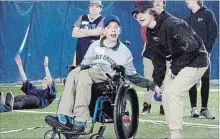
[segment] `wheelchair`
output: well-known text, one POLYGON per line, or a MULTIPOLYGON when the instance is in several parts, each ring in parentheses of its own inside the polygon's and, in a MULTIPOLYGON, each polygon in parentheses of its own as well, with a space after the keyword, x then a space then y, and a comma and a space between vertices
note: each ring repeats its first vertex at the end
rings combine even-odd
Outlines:
POLYGON ((92 89, 92 94, 91 101, 89 107, 90 111, 90 115, 92 118, 92 123, 90 128, 88 132, 76 133, 73 131, 66 131, 57 129, 53 129, 46 132, 43 139, 49 139, 47 138, 53 139, 57 138, 59 139, 61 138, 60 134, 63 134, 68 139, 67 135, 71 136, 72 139, 76 139, 81 135, 87 135, 92 134, 90 139, 104 139, 104 133, 106 126, 103 124, 108 123, 114 123, 115 134, 118 139, 126 139, 135 138, 138 126, 139 114, 139 106, 137 94, 134 88, 130 84, 124 77, 124 66, 113 65, 112 68, 116 71, 115 75, 111 77, 110 75, 106 74, 110 80, 104 82, 98 83, 93 84, 92 89), (99 129, 98 133, 93 134, 94 124, 97 122, 102 123, 102 125, 99 129))
MULTIPOLYGON (((92 134, 89 139, 104 139, 104 132, 106 128, 105 123, 113 123, 115 131, 116 137, 119 139, 130 139, 135 138, 136 133, 138 128, 139 116, 139 106, 137 94, 135 90, 125 78, 125 71, 124 66, 112 65, 112 69, 116 71, 115 75, 111 77, 109 74, 105 74, 108 76, 109 80, 100 83, 96 83, 92 85, 92 94, 90 103, 89 107, 90 111, 90 115, 92 118, 91 126, 88 132, 76 133, 73 131, 68 131, 57 129, 53 129, 46 132, 43 139, 60 139, 62 134, 67 138, 75 139, 82 135, 87 135, 92 134), (93 134, 94 125, 96 122, 103 123, 100 127, 98 132, 93 134)), ((73 66, 70 67, 70 70, 72 70, 73 66)))

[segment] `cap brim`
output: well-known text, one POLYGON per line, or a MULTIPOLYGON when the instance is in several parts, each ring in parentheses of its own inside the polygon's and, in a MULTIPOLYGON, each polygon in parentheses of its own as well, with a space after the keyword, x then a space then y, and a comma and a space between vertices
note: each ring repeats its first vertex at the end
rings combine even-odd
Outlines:
POLYGON ((90 3, 89 6, 92 5, 97 5, 101 7, 103 7, 103 5, 96 3, 90 3))
POLYGON ((133 15, 137 14, 137 11, 132 11, 132 14, 130 15, 135 16, 133 15))
POLYGON ((144 12, 145 10, 140 8, 136 8, 132 13, 131 15, 134 16, 136 14, 141 13, 139 12, 144 12))
POLYGON ((120 26, 121 26, 119 21, 112 19, 113 20, 109 20, 105 25, 106 28, 108 26, 110 22, 115 22, 120 26))

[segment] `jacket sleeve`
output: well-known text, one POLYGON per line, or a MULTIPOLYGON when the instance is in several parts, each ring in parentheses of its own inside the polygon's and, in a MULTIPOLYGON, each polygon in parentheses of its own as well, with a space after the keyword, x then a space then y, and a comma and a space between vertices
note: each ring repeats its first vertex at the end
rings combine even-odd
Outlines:
POLYGON ((37 88, 31 83, 27 80, 25 83, 24 82, 21 88, 21 89, 25 94, 29 92, 30 92, 30 90, 37 88))
POLYGON ((125 77, 134 84, 140 87, 149 89, 153 91, 154 91, 155 86, 156 86, 153 82, 148 79, 145 78, 136 72, 136 68, 135 70, 132 60, 133 62, 133 58, 131 53, 130 50, 126 49, 129 50, 125 52, 127 59, 125 63, 125 65, 123 65, 125 69, 125 77))
POLYGON ((152 56, 151 58, 153 65, 154 68, 152 78, 153 76, 154 83, 155 83, 160 87, 162 84, 165 77, 166 69, 166 61, 165 57, 162 56, 156 52, 152 51, 152 56))
POLYGON ((206 19, 207 17, 206 21, 208 33, 208 37, 207 41, 208 40, 206 44, 205 45, 208 52, 210 53, 217 37, 217 25, 216 20, 213 14, 209 9, 206 15, 206 19))
POLYGON ((145 78, 139 74, 136 74, 132 75, 126 75, 126 78, 134 84, 138 86, 143 88, 147 88, 149 91, 149 89, 153 91, 154 91, 154 89, 156 85, 156 84, 151 81, 150 80, 145 78))
POLYGON ((181 23, 174 26, 170 36, 172 41, 172 46, 171 51, 172 59, 171 70, 174 75, 177 75, 179 71, 187 65, 188 65, 191 60, 192 60, 199 50, 200 49, 200 45, 203 45, 202 40, 198 37, 197 37, 195 32, 189 25, 184 22, 181 23))

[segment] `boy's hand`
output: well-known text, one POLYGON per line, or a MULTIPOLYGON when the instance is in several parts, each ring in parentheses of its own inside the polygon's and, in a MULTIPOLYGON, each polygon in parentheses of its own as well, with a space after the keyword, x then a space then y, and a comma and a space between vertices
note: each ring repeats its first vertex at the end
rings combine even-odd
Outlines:
POLYGON ((48 61, 48 56, 45 56, 44 61, 44 66, 48 66, 49 60, 48 61))
POLYGON ((22 61, 21 60, 20 55, 16 55, 14 59, 17 65, 20 66, 22 65, 22 61))
POLYGON ((154 92, 154 99, 157 101, 162 101, 162 90, 157 86, 156 85, 154 92))

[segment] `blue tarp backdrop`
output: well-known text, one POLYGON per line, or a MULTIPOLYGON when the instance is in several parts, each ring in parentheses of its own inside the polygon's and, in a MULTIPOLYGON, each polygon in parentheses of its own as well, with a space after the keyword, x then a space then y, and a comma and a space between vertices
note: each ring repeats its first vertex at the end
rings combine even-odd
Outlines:
MULTIPOLYGON (((15 54, 20 54, 23 61, 23 65, 28 79, 31 80, 41 79, 45 76, 43 62, 45 56, 49 56, 49 67, 53 78, 66 77, 69 71, 64 67, 72 63, 73 58, 76 46, 76 39, 71 37, 72 30, 72 26, 80 15, 88 13, 88 1, 52 1, 48 2, 40 1, 30 1, 24 2, 16 1, 12 2, 12 1, 5 2, 1 1, 0 4, 0 83, 7 82, 15 82, 21 80, 19 74, 18 70, 14 61, 15 54), (22 48, 22 42, 24 43, 22 48)), ((131 15, 133 9, 134 3, 133 1, 104 1, 103 4, 104 5, 102 15, 105 16, 112 14, 116 15, 120 18, 122 26, 122 31, 120 37, 121 41, 129 40, 132 44, 129 46, 134 58, 134 64, 137 70, 141 74, 143 74, 142 54, 143 44, 140 31, 140 25, 135 21, 131 15)), ((167 1, 167 11, 176 16, 182 18, 190 13, 189 11, 184 2, 185 1, 167 1)), ((211 58, 212 66, 211 79, 219 79, 219 40, 217 40, 213 48, 211 58)), ((204 3, 204 4, 213 11, 218 22, 219 20, 219 1, 209 1, 204 3)))

